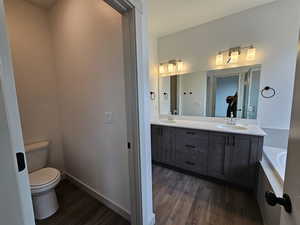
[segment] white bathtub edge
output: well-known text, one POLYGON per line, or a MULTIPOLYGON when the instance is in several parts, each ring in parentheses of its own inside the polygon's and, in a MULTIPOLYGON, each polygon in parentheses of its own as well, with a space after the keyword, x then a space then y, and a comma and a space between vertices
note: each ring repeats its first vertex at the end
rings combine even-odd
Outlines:
POLYGON ((269 169, 267 169, 268 165, 267 166, 265 161, 261 163, 259 170, 258 181, 256 193, 256 197, 261 213, 264 225, 279 225, 280 221, 280 217, 281 207, 277 205, 278 206, 271 206, 267 203, 265 199, 265 195, 266 191, 271 191, 275 193, 277 193, 281 191, 279 190, 275 190, 276 188, 273 181, 273 186, 272 187, 270 180, 267 176, 267 173, 269 169), (264 166, 265 168, 262 167, 264 166))
POLYGON ((270 163, 266 158, 263 154, 263 156, 262 160, 260 163, 271 185, 273 189, 273 190, 277 196, 282 196, 283 194, 283 181, 277 173, 275 169, 275 172, 274 169, 272 165, 270 163))
POLYGON ((287 149, 277 148, 269 146, 264 146, 263 149, 263 154, 266 158, 270 164, 273 168, 277 176, 279 176, 279 177, 283 184, 285 173, 286 162, 284 162, 278 161, 279 156, 283 154, 286 156, 287 152, 287 149))

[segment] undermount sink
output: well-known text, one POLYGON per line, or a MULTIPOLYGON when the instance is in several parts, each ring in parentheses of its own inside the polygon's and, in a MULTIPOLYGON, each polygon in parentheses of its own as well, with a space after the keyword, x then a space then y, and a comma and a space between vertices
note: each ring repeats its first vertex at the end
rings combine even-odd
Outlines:
POLYGON ((246 126, 238 124, 234 125, 228 124, 221 124, 217 126, 218 128, 230 130, 248 130, 248 128, 246 126))

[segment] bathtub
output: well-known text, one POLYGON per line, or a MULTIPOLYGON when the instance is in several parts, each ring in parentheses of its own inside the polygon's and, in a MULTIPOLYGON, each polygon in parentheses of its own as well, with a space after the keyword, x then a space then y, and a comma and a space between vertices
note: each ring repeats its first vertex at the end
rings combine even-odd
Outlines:
POLYGON ((270 165, 274 173, 274 176, 277 176, 281 184, 282 183, 283 185, 284 180, 286 164, 287 150, 285 149, 277 148, 266 146, 264 146, 264 149, 263 156, 267 161, 270 165))
POLYGON ((283 186, 284 182, 285 170, 287 151, 286 149, 277 148, 266 146, 264 146, 262 159, 260 163, 257 191, 257 201, 260 208, 263 219, 265 225, 279 225, 281 208, 278 206, 272 207, 267 204, 264 197, 266 191, 270 191, 274 192, 278 196, 282 196, 283 192, 283 186))

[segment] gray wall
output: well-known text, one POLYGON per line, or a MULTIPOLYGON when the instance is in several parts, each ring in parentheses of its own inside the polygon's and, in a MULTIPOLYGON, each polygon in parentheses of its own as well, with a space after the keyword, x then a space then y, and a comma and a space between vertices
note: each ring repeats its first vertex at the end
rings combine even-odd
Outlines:
POLYGON ((129 182, 128 155, 127 149, 124 72, 123 63, 122 16, 103 1, 85 0, 60 0, 51 10, 50 14, 57 70, 59 79, 59 91, 63 137, 63 145, 65 160, 65 171, 75 177, 98 192, 98 193, 130 213, 129 182), (105 112, 112 112, 112 124, 105 123, 105 112))
POLYGON ((49 19, 47 15, 47 11, 34 5, 22 0, 5 0, 6 19, 8 26, 10 40, 12 53, 15 79, 24 140, 25 144, 45 140, 50 140, 49 165, 61 169, 64 168, 59 114, 57 88, 57 74, 55 68, 54 55, 52 44, 49 19))
MULTIPOLYGON (((296 59, 298 35, 300 24, 300 2, 295 0, 284 0, 258 7, 230 16, 225 17, 202 25, 160 38, 158 41, 158 61, 163 62, 173 59, 181 59, 186 62, 188 71, 198 71, 218 69, 223 68, 215 66, 216 58, 216 54, 221 50, 237 46, 246 46, 253 44, 257 49, 257 60, 250 64, 262 64, 261 79, 261 87, 268 86, 274 87, 277 91, 276 97, 271 99, 259 98, 258 117, 258 121, 262 127, 281 129, 289 129, 296 59), (278 110, 279 107, 285 110, 278 110)), ((249 64, 248 62, 241 60, 239 64, 233 66, 241 66, 249 64)))
POLYGON ((205 114, 206 102, 206 88, 207 84, 206 77, 206 73, 201 71, 193 73, 182 76, 179 76, 179 80, 181 81, 180 95, 181 103, 181 107, 180 107, 182 114, 180 115, 189 116, 204 116, 205 114), (184 96, 184 92, 189 93, 185 95, 184 96), (193 92, 190 95, 189 92, 193 92))
POLYGON ((289 136, 289 130, 287 129, 274 129, 264 128, 264 130, 267 134, 264 139, 264 145, 274 147, 280 148, 287 149, 289 136))
POLYGON ((92 188, 106 199, 130 213, 129 176, 126 127, 125 90, 123 60, 122 26, 121 15, 114 10, 103 1, 85 0, 61 0, 51 9, 42 8, 22 0, 5 0, 10 37, 12 46, 14 66, 24 139, 28 143, 46 139, 51 140, 50 157, 50 166, 62 169, 85 184, 92 188), (112 112, 112 123, 105 123, 105 112, 112 112))

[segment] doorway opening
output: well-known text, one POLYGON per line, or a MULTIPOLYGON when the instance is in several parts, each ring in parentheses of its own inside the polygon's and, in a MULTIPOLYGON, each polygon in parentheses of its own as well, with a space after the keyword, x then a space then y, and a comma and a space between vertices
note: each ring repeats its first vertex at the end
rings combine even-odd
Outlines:
MULTIPOLYGON (((84 213, 99 208, 111 209, 108 223, 118 222, 123 223, 141 224, 140 169, 139 152, 140 135, 139 118, 138 107, 142 102, 138 95, 138 80, 140 75, 136 65, 143 63, 143 58, 137 59, 142 41, 135 35, 142 30, 136 23, 140 18, 141 4, 119 1, 75 1, 47 1, 47 3, 31 0, 23 1, 4 1, 5 9, 12 54, 24 140, 18 139, 22 146, 25 140, 27 164, 30 174, 30 186, 25 184, 21 189, 31 190, 35 215, 38 224, 45 224, 45 218, 70 222, 70 218, 63 217, 72 212, 67 211, 68 205, 63 198, 66 189, 72 189, 76 186, 101 202, 100 206, 93 202, 94 209, 90 208, 84 213), (45 190, 47 185, 53 189, 59 184, 58 205, 55 199, 55 192, 42 199, 35 199, 36 191, 45 190), (41 216, 39 204, 42 200, 49 212, 41 216), (62 174, 70 182, 62 180, 62 174), (24 20, 24 13, 28 14, 24 20), (122 176, 113 178, 108 176, 122 176)), ((80 214, 84 205, 73 208, 78 213, 74 223, 87 215, 80 214)), ((30 211, 32 207, 27 200, 23 206, 30 211)), ((84 197, 79 202, 85 202, 89 198, 77 192, 84 197)), ((65 200, 70 201, 75 198, 68 196, 65 200)), ((30 218, 23 223, 30 224, 30 218)), ((32 214, 27 212, 28 218, 32 214)))
MULTIPOLYGON (((296 38, 298 34, 299 24, 294 23, 295 27, 291 28, 287 22, 276 20, 281 24, 275 37, 283 43, 288 34, 282 39, 279 34, 287 27, 291 29, 290 41, 295 45, 289 49, 289 54, 294 56, 289 61, 289 67, 275 59, 274 51, 285 50, 273 42, 273 38, 261 37, 262 32, 275 22, 268 19, 271 13, 282 13, 281 10, 275 10, 274 6, 284 9, 284 14, 289 15, 288 8, 299 7, 299 3, 273 3, 249 9, 239 10, 237 14, 218 15, 212 20, 207 17, 203 20, 208 11, 211 17, 214 7, 209 1, 188 3, 154 0, 149 3, 150 7, 149 17, 150 61, 150 91, 155 98, 151 98, 151 107, 152 122, 151 126, 153 175, 153 199, 157 224, 275 224, 280 225, 280 207, 271 207, 265 197, 267 191, 274 192, 277 197, 283 194, 284 177, 290 127, 290 114, 285 113, 292 109, 292 95, 296 49, 296 38), (284 71, 287 76, 283 78, 280 71, 284 71), (284 110, 278 110, 279 101, 284 110)), ((285 57, 279 56, 281 62, 286 61, 285 57)), ((227 5, 217 6, 225 10, 227 5)), ((295 135, 292 143, 296 144, 295 135)))

